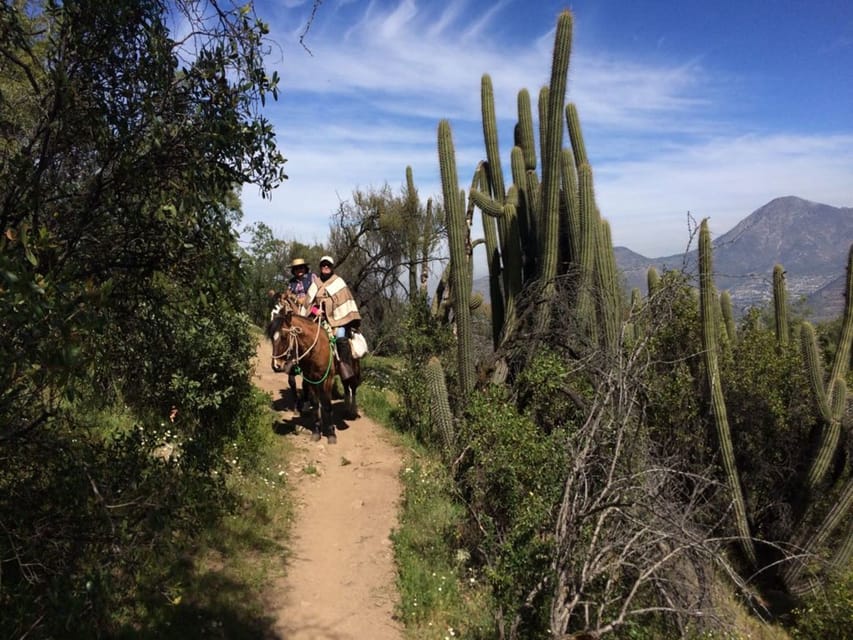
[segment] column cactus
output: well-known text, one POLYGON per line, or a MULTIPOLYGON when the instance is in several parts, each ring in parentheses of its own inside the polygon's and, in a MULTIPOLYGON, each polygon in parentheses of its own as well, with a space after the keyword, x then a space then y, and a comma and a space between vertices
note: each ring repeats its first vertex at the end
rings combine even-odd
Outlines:
MULTIPOLYGON (((430 268, 429 270, 430 249, 434 240, 430 233, 424 233, 421 238, 420 256, 421 262, 420 288, 423 293, 426 293, 428 284, 430 268)), ((424 228, 431 231, 433 227, 433 202, 432 198, 428 198, 426 205, 424 228)))
POLYGON ((445 379, 445 374, 440 360, 436 357, 431 357, 425 366, 425 377, 430 400, 429 406, 430 420, 433 431, 440 439, 446 455, 451 456, 455 446, 455 432, 452 413, 449 402, 445 379))
POLYGON ((775 318, 775 328, 777 341, 779 345, 787 345, 789 340, 789 334, 787 314, 787 299, 784 276, 785 272, 780 264, 775 264, 773 274, 773 295, 775 318))
POLYGON ((448 120, 442 120, 438 127, 438 152, 450 250, 452 289, 454 293, 458 367, 460 391, 463 398, 467 397, 473 389, 475 378, 472 350, 471 324, 469 303, 471 285, 467 275, 467 255, 466 248, 469 230, 465 219, 464 204, 465 194, 459 190, 454 147, 451 128, 448 120))
POLYGON ((592 287, 595 262, 595 243, 597 228, 597 216, 591 167, 587 164, 583 164, 578 169, 580 232, 579 254, 577 263, 578 281, 577 315, 583 331, 592 343, 597 342, 597 333, 595 319, 595 310, 592 292, 592 287))
MULTIPOLYGON (((481 217, 486 250, 486 257, 489 275, 489 286, 491 305, 491 316, 493 347, 497 349, 505 319, 503 293, 501 285, 501 259, 495 218, 483 212, 481 217)), ((486 175, 487 168, 482 161, 475 172, 475 182, 478 188, 484 192, 488 189, 488 179, 486 175)))
POLYGON ((758 563, 746 513, 746 505, 738 471, 736 466, 733 447, 718 365, 717 342, 718 329, 716 325, 716 295, 714 291, 710 234, 706 218, 700 224, 699 247, 699 264, 701 333, 704 357, 710 391, 712 409, 717 434, 717 438, 730 495, 734 508, 735 527, 738 533, 741 548, 750 565, 754 567, 758 563))
POLYGON ((515 144, 522 149, 525 169, 527 171, 533 171, 537 168, 537 163, 534 138, 535 140, 530 95, 527 89, 522 89, 518 91, 517 100, 518 122, 516 128, 515 144))
MULTIPOLYGON (((418 263, 418 243, 419 239, 417 231, 420 226, 418 222, 420 205, 417 191, 415 185, 411 166, 406 166, 406 177, 405 214, 407 218, 405 227, 409 230, 407 241, 407 256, 409 275, 409 296, 410 302, 417 295, 418 287, 417 267, 418 263)), ((419 231, 423 234, 427 234, 429 230, 425 227, 419 231)))
POLYGON ((578 166, 589 162, 586 151, 582 135, 579 116, 575 103, 569 103, 566 107, 565 112, 570 141, 575 160, 575 164, 578 166))
POLYGON ((655 267, 650 267, 647 271, 647 294, 650 298, 657 292, 660 286, 661 279, 659 273, 655 267))
POLYGON ((827 386, 823 382, 823 367, 817 346, 816 338, 813 327, 808 323, 802 323, 801 336, 804 359, 807 363, 812 389, 816 399, 823 426, 818 449, 808 474, 807 483, 808 490, 814 490, 823 480, 838 446, 840 436, 841 420, 845 408, 846 388, 845 380, 849 366, 851 342, 853 342, 853 244, 848 254, 844 313, 842 323, 842 330, 827 386))
POLYGON ((737 338, 737 333, 734 319, 731 296, 728 291, 722 291, 720 294, 720 308, 729 344, 734 345, 737 338))
POLYGON ((616 272, 617 270, 613 253, 611 235, 609 223, 598 216, 598 229, 596 235, 595 262, 596 284, 597 293, 596 297, 599 320, 599 325, 602 329, 602 345, 608 353, 613 353, 618 346, 619 334, 621 319, 621 304, 616 272))
POLYGON ((567 264, 579 262, 581 235, 581 221, 577 169, 578 165, 574 164, 574 156, 570 150, 563 149, 561 153, 561 168, 563 207, 566 217, 560 234, 566 238, 563 260, 567 264))
MULTIPOLYGON (((558 16, 548 96, 545 134, 541 150, 542 160, 541 210, 542 230, 540 238, 540 277, 545 290, 545 299, 549 297, 548 292, 553 290, 557 273, 559 206, 561 177, 560 172, 560 158, 563 136, 563 118, 569 62, 571 52, 573 19, 570 12, 564 11, 558 16)), ((537 323, 540 328, 544 328, 549 322, 550 306, 542 304, 537 323)))

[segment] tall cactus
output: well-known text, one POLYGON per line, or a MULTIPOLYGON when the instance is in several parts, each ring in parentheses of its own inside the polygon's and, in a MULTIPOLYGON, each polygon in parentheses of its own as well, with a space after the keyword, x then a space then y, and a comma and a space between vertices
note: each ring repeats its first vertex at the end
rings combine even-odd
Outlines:
POLYGON ((813 394, 815 398, 822 426, 820 441, 808 473, 806 486, 809 491, 814 491, 824 479, 837 448, 841 429, 841 419, 844 409, 844 403, 838 401, 846 396, 846 386, 842 377, 830 380, 828 390, 823 380, 823 367, 813 326, 809 322, 804 322, 801 331, 803 357, 806 363, 813 394))
POLYGON ((656 268, 650 267, 647 272, 647 292, 649 297, 651 297, 659 290, 661 278, 659 273, 656 268))
MULTIPOLYGON (((552 288, 557 272, 559 206, 560 190, 560 157, 563 135, 563 115, 567 85, 567 78, 572 39, 572 14, 565 10, 558 18, 553 56, 547 107, 546 135, 541 149, 542 159, 542 197, 541 206, 542 232, 540 242, 541 261, 540 266, 540 277, 546 288, 552 288)), ((543 305, 538 324, 543 327, 548 322, 550 310, 547 305, 543 305)))
POLYGON ((433 431, 439 436, 446 455, 452 454, 455 446, 455 432, 452 413, 450 408, 443 367, 440 360, 436 357, 431 357, 425 366, 425 377, 430 400, 429 406, 430 420, 433 431))
POLYGON ((467 259, 468 229, 465 217, 464 206, 465 194, 459 190, 454 147, 450 123, 443 119, 438 125, 438 153, 443 195, 446 213, 451 265, 451 283, 455 298, 455 312, 457 339, 457 355, 460 390, 463 399, 469 395, 474 386, 475 374, 473 361, 470 310, 470 294, 471 284, 467 276, 467 259))
POLYGON ((782 266, 778 264, 774 266, 773 277, 773 294, 775 317, 775 326, 777 342, 781 345, 788 345, 789 335, 787 313, 787 297, 784 278, 785 273, 782 266))
POLYGON ((731 294, 727 291, 722 291, 720 294, 720 308, 729 344, 733 345, 736 341, 737 337, 736 327, 733 312, 731 294))
POLYGON ((710 388, 711 404, 718 438, 718 443, 722 458, 731 500, 734 506, 735 527, 738 532, 740 545, 751 566, 756 566, 757 558, 747 518, 745 501, 738 471, 736 466, 733 447, 718 365, 717 342, 718 328, 716 324, 716 295, 714 291, 710 235, 706 218, 700 224, 699 247, 699 266, 701 333, 704 359, 710 388))
POLYGON ((526 171, 535 171, 537 164, 534 139, 535 139, 533 123, 531 102, 529 93, 527 89, 521 89, 518 93, 517 100, 518 122, 517 128, 516 145, 520 147, 523 153, 524 163, 524 167, 526 171))
POLYGON ((845 305, 842 326, 842 330, 831 373, 830 380, 845 379, 849 367, 851 346, 853 342, 853 245, 851 245, 848 254, 845 294, 845 305))
MULTIPOLYGON (((404 206, 407 219, 407 224, 409 231, 407 239, 407 256, 409 275, 409 300, 414 300, 418 290, 418 279, 417 274, 419 237, 417 231, 420 205, 417 191, 415 185, 411 166, 406 166, 406 193, 404 206)), ((421 230, 421 234, 429 234, 429 228, 425 227, 421 230)))
POLYGON ((597 215, 591 167, 587 163, 578 168, 580 231, 581 237, 579 247, 578 266, 578 286, 577 315, 582 328, 592 343, 597 342, 597 335, 594 302, 592 294, 592 288, 595 264, 595 259, 597 224, 597 215))
POLYGON ((595 253, 596 271, 597 306, 599 325, 603 330, 602 335, 603 345, 607 352, 612 354, 618 346, 619 332, 621 317, 621 306, 617 280, 615 258, 611 249, 612 243, 609 223, 599 217, 599 226, 596 236, 596 246, 595 253))

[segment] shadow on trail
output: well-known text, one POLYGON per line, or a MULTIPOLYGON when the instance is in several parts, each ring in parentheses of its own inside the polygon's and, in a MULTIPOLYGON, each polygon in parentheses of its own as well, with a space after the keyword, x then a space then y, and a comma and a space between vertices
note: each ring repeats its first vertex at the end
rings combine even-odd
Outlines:
POLYGON ((213 570, 194 574, 178 603, 167 608, 157 607, 156 615, 143 626, 130 625, 117 631, 113 637, 124 640, 136 639, 195 640, 220 639, 237 640, 287 640, 275 631, 275 618, 263 613, 265 606, 263 602, 247 600, 246 584, 213 570))
MULTIPOLYGON (((271 427, 276 435, 298 435, 302 433, 310 433, 315 417, 313 410, 307 407, 298 416, 295 411, 295 406, 288 389, 280 389, 276 398, 272 402, 272 409, 279 414, 271 427)), ((345 415, 345 404, 340 394, 336 393, 332 405, 332 421, 337 431, 347 431, 350 427, 350 420, 345 415)))

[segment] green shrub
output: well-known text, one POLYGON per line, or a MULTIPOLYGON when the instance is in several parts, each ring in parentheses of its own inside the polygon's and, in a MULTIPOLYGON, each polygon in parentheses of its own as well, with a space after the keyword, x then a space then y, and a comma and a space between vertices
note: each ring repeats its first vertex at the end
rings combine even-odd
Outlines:
POLYGON ((794 611, 796 618, 796 626, 789 631, 792 638, 806 640, 850 640, 853 636, 853 570, 848 570, 846 574, 811 597, 799 608, 794 611))
POLYGON ((454 498, 453 482, 448 471, 438 459, 431 458, 428 452, 423 451, 417 457, 408 459, 401 476, 404 488, 399 526, 392 536, 394 545, 400 595, 400 615, 407 629, 407 636, 413 638, 444 638, 448 635, 483 640, 495 637, 492 607, 478 573, 468 567, 468 554, 460 546, 459 532, 464 516, 463 506, 454 498))
POLYGON ((491 387, 486 392, 473 393, 460 431, 460 441, 467 443, 466 454, 458 470, 458 484, 471 516, 464 533, 463 541, 472 554, 472 562, 481 568, 493 592, 499 614, 506 626, 517 622, 522 638, 547 637, 550 590, 543 587, 543 578, 549 573, 553 549, 553 525, 563 487, 565 463, 561 439, 565 432, 559 430, 547 435, 531 420, 516 411, 503 388, 491 387))

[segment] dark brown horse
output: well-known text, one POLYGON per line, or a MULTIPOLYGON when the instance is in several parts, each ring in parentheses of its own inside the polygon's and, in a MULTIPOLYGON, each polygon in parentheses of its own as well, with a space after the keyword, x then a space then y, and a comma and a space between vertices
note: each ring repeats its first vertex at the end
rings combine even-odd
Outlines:
MULTIPOLYGON (((272 342, 273 353, 272 368, 276 372, 302 373, 304 399, 312 397, 316 406, 315 420, 312 426, 312 439, 319 440, 322 434, 328 435, 329 443, 336 443, 336 438, 331 407, 334 378, 338 371, 333 341, 321 322, 297 315, 291 305, 284 305, 273 317, 267 329, 267 336, 272 342)), ((357 418, 356 390, 360 382, 360 363, 355 359, 354 366, 355 375, 343 383, 346 418, 357 418)))

